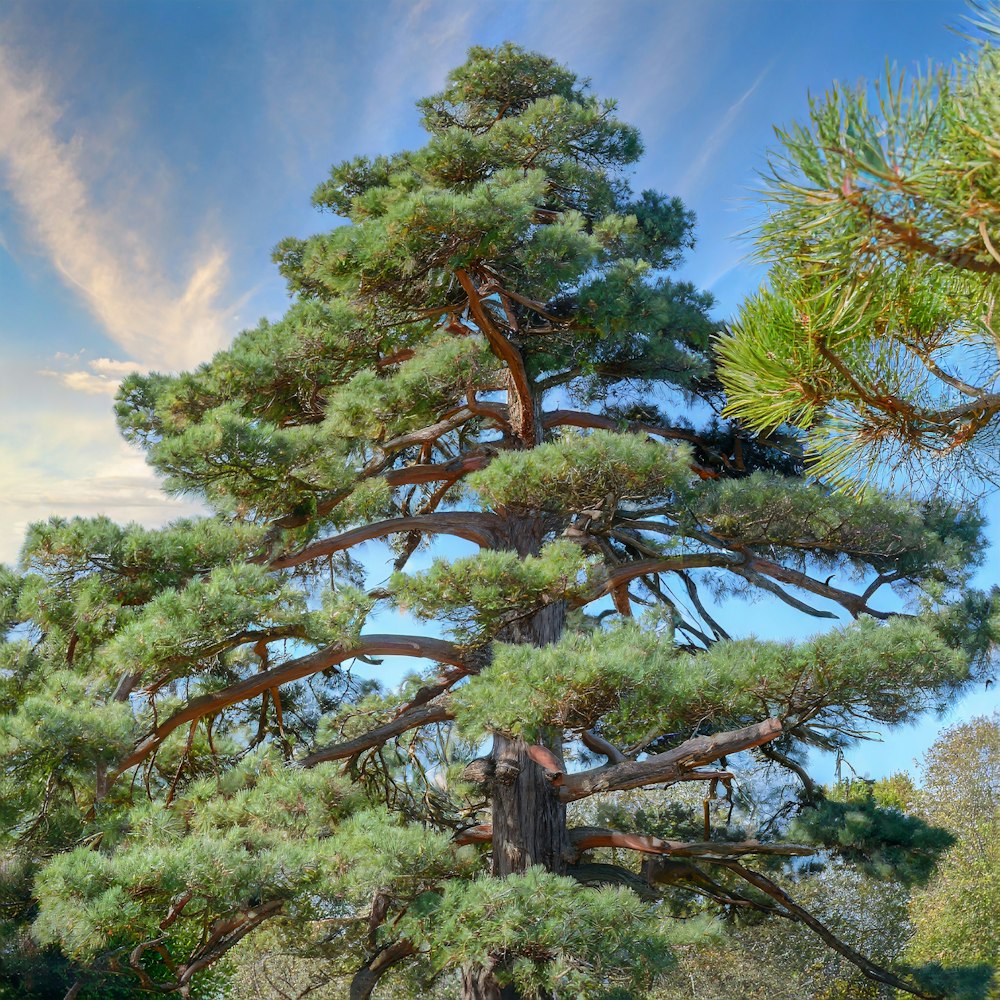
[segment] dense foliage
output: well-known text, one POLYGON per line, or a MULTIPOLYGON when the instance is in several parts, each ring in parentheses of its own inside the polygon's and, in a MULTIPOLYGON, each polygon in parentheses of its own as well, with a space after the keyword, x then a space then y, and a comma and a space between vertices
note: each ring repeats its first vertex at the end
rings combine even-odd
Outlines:
POLYGON ((767 219, 759 233, 759 255, 772 266, 767 286, 747 301, 719 344, 720 376, 729 394, 729 414, 767 431, 784 423, 808 430, 817 473, 854 488, 897 471, 897 480, 977 492, 998 481, 1000 340, 995 311, 1000 282, 1000 98, 1000 6, 991 1, 980 5, 977 25, 985 39, 966 59, 910 80, 893 69, 873 88, 837 86, 811 104, 810 123, 779 130, 780 150, 772 156, 768 174, 767 219))
POLYGON ((821 850, 920 877, 941 839, 868 807, 834 836, 844 811, 824 802, 802 763, 807 747, 841 748, 864 736, 873 720, 894 725, 967 685, 997 632, 995 603, 983 595, 950 607, 982 553, 979 518, 940 504, 835 496, 808 479, 780 436, 754 440, 717 417, 724 400, 711 363, 709 297, 666 274, 692 242, 693 219, 676 198, 630 190, 625 170, 642 153, 638 133, 552 60, 510 46, 473 50, 439 94, 420 103, 429 142, 419 150, 336 165, 314 199, 343 222, 312 239, 283 241, 276 254, 295 298, 285 318, 241 333, 230 348, 188 374, 129 376, 118 393, 119 424, 173 490, 199 496, 214 513, 151 531, 98 519, 53 520, 30 529, 19 569, 0 576, 0 796, 3 812, 0 930, 3 986, 17 996, 219 995, 231 951, 258 928, 303 960, 318 959, 361 1000, 387 975, 419 992, 446 981, 466 997, 641 997, 669 961, 669 946, 704 930, 703 908, 783 920, 810 930, 874 981, 905 988, 899 976, 868 960, 787 893, 767 866, 821 850), (774 597, 815 618, 847 617, 837 630, 800 644, 731 639, 722 597, 774 597), (802 790, 774 805, 772 820, 739 827, 711 802, 757 760, 791 773, 802 790), (703 819, 631 809, 594 819, 585 810, 594 795, 692 783, 705 791, 703 819), (784 844, 785 818, 806 807, 799 826, 804 843, 784 844), (416 660, 415 672, 401 680, 397 657, 416 660))

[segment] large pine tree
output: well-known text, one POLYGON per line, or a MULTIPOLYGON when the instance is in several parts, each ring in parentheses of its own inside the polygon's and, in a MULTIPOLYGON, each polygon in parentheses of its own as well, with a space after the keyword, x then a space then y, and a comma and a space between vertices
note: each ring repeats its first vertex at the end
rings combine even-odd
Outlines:
MULTIPOLYGON (((5 860, 0 874, 3 982, 18 995, 82 997, 217 990, 218 960, 264 922, 349 972, 351 998, 369 997, 383 975, 452 976, 466 998, 641 996, 697 899, 805 923, 883 984, 901 982, 839 941, 746 856, 810 854, 811 847, 721 828, 708 800, 733 785, 743 750, 789 771, 816 808, 799 827, 821 843, 903 866, 929 847, 925 834, 870 815, 862 850, 829 829, 844 817, 818 793, 803 764, 806 747, 842 748, 876 722, 899 723, 969 679, 958 610, 940 610, 978 554, 979 521, 942 506, 834 496, 807 480, 779 439, 756 440, 714 417, 723 403, 710 361, 710 297, 665 276, 692 244, 693 219, 677 199, 630 189, 625 171, 642 153, 638 132, 554 61, 508 46, 473 50, 441 93, 419 103, 429 142, 418 151, 339 164, 314 199, 346 222, 310 240, 285 240, 276 255, 295 297, 284 319, 242 333, 230 348, 190 374, 128 377, 118 396, 119 423, 173 490, 201 497, 217 513, 153 532, 104 520, 53 520, 30 529, 20 572, 3 576, 0 748, 5 860), (804 644, 733 640, 719 620, 718 597, 757 594, 848 623, 804 644), (619 792, 680 783, 706 788, 695 836, 641 811, 606 808, 619 792), (417 673, 379 689, 353 664, 377 675, 385 657, 415 657, 417 673), (890 615, 879 595, 888 586, 920 603, 920 615, 890 615), (437 622, 412 634, 376 633, 377 618, 437 622), (372 541, 389 542, 394 572, 382 572, 377 557, 372 541), (404 569, 428 545, 440 554, 420 572, 404 569)), ((985 621, 989 608, 968 600, 964 608, 985 621)))

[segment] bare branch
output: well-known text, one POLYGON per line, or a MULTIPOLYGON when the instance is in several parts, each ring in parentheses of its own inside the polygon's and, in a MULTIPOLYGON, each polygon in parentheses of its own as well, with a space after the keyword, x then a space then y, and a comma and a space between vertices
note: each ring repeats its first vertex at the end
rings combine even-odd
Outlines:
POLYGON ((696 767, 715 761, 721 757, 769 742, 782 734, 782 724, 776 717, 738 730, 689 739, 676 748, 649 757, 642 761, 628 761, 566 775, 559 790, 560 800, 567 802, 592 795, 598 792, 629 789, 653 784, 670 783, 688 778, 696 767))
POLYGON ((842 955, 859 969, 865 977, 928 1000, 933 1000, 933 995, 924 993, 887 970, 875 964, 853 949, 839 938, 807 910, 800 906, 775 883, 759 873, 749 869, 734 861, 716 862, 734 873, 779 903, 787 912, 776 911, 782 916, 810 927, 830 948, 842 955))
POLYGON ((591 730, 583 730, 580 735, 582 743, 590 751, 607 757, 610 763, 615 764, 624 762, 629 759, 621 750, 608 741, 591 730))
POLYGON ((575 853, 574 861, 583 852, 598 848, 621 848, 648 854, 701 858, 723 857, 747 855, 810 856, 817 852, 813 846, 793 844, 763 844, 755 840, 736 842, 718 842, 710 841, 689 843, 662 839, 658 837, 591 827, 579 827, 567 831, 575 853))
POLYGON ((313 543, 295 553, 284 555, 270 561, 269 566, 273 569, 282 569, 291 567, 347 549, 359 543, 397 533, 447 534, 462 538, 486 548, 495 546, 495 528, 499 521, 496 515, 487 512, 451 511, 388 519, 368 524, 313 543))
POLYGON ((369 1000, 380 979, 393 965, 414 954, 416 950, 408 941, 396 941, 379 950, 370 961, 356 971, 351 981, 348 1000, 369 1000))
POLYGON ((326 761, 350 758, 367 749, 372 749, 408 731, 426 725, 447 721, 454 717, 448 706, 442 702, 414 708, 356 738, 317 750, 300 761, 302 767, 311 767, 326 761))

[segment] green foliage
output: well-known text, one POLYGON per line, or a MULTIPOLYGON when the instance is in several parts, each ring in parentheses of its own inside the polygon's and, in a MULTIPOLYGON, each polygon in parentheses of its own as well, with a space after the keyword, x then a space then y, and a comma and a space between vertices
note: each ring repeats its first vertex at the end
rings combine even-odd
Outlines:
POLYGON ((556 989, 581 998, 606 997, 611 986, 642 990, 670 962, 669 937, 656 925, 649 907, 626 889, 581 889, 573 880, 533 868, 502 880, 485 878, 465 883, 450 883, 441 894, 428 894, 418 900, 397 929, 410 940, 431 950, 435 970, 476 965, 491 966, 497 954, 510 958, 509 970, 499 974, 499 981, 513 981, 522 996, 535 997, 556 989))
POLYGON ((876 803, 872 790, 866 782, 845 782, 832 788, 816 805, 802 810, 788 831, 792 839, 824 845, 857 865, 870 876, 888 880, 893 879, 905 886, 924 884, 929 879, 939 858, 955 839, 947 830, 932 826, 897 809, 883 807, 876 803))
MULTIPOLYGON (((1000 160, 994 138, 1000 118, 1000 50, 983 43, 969 56, 909 81, 893 69, 873 87, 836 87, 810 105, 810 123, 777 131, 782 148, 772 158, 767 179, 768 219, 759 236, 760 256, 773 265, 767 286, 748 300, 717 346, 721 380, 728 393, 727 413, 760 430, 786 424, 807 430, 815 474, 852 489, 896 471, 959 491, 990 481, 996 472, 994 450, 1000 399, 992 388, 999 360, 991 317, 1000 278, 1000 259, 990 234, 997 233, 1000 160), (949 482, 948 475, 963 468, 966 476, 949 482)), ((995 39, 1000 13, 990 4, 981 17, 995 39)))
POLYGON ((884 723, 899 724, 937 698, 942 687, 961 685, 968 677, 968 659, 938 636, 930 619, 895 619, 882 625, 867 619, 801 643, 766 642, 753 639, 724 643, 692 656, 671 641, 632 624, 590 634, 567 633, 557 642, 537 649, 523 644, 495 645, 492 663, 455 693, 458 723, 472 734, 493 730, 526 735, 553 723, 567 729, 599 728, 609 739, 626 746, 648 733, 687 731, 704 723, 721 730, 763 715, 782 716, 787 732, 806 742, 822 741, 821 732, 836 733, 842 718, 862 711, 884 723), (795 728, 805 718, 810 719, 809 728, 795 728))
POLYGON ((914 809, 923 817, 952 831, 956 840, 926 888, 914 895, 910 911, 916 930, 909 951, 910 962, 930 966, 921 973, 929 984, 949 984, 956 997, 1000 997, 1000 968, 996 965, 1000 949, 1000 734, 1000 717, 975 719, 947 730, 928 752, 922 763, 923 783, 914 809), (982 990, 984 980, 992 985, 985 995, 982 990))
MULTIPOLYGON (((284 240, 275 253, 296 299, 281 321, 263 321, 192 373, 129 376, 117 396, 118 423, 172 490, 206 501, 217 514, 152 531, 99 518, 50 521, 30 528, 19 573, 0 569, 0 991, 64 996, 79 980, 83 997, 187 990, 228 997, 230 951, 263 927, 262 949, 311 963, 294 989, 354 992, 395 955, 384 990, 447 990, 472 966, 526 996, 638 997, 652 988, 671 952, 723 939, 714 910, 769 907, 715 857, 673 859, 684 874, 656 907, 628 860, 565 862, 578 877, 639 887, 597 890, 539 868, 494 880, 486 827, 506 825, 513 858, 543 827, 558 857, 571 839, 554 793, 521 810, 501 768, 480 759, 486 734, 537 741, 574 762, 580 729, 632 751, 637 763, 690 737, 781 718, 780 753, 796 768, 806 746, 839 747, 859 737, 867 720, 894 725, 940 703, 986 664, 997 635, 996 595, 972 595, 947 607, 981 553, 981 518, 943 505, 838 497, 804 481, 788 435, 752 442, 738 426, 658 411, 657 400, 687 400, 695 416, 722 403, 709 354, 711 297, 664 275, 692 244, 693 217, 675 197, 631 190, 626 171, 642 151, 638 133, 564 67, 506 44, 476 50, 421 107, 429 141, 419 150, 336 165, 314 200, 348 222, 311 238, 284 240), (705 587, 716 596, 770 589, 801 608, 800 589, 843 608, 859 621, 802 643, 731 640, 701 599, 705 587), (364 624, 378 605, 453 631, 455 644, 423 635, 365 642, 364 624), (480 553, 402 572, 425 538, 444 531, 479 545, 480 553), (380 687, 383 649, 431 658, 397 688, 380 687), (883 583, 924 610, 880 622, 864 614, 883 583), (359 537, 390 544, 393 577, 355 557, 359 537), (625 623, 603 627, 608 597, 625 623), (641 623, 629 618, 634 603, 653 605, 641 623)), ((853 855, 883 873, 909 868, 922 826, 866 803, 850 803, 825 818, 847 820, 853 855)), ((694 797, 645 811, 636 795, 597 817, 623 830, 703 839, 694 797)), ((737 818, 728 826, 717 803, 715 839, 780 835, 791 802, 737 787, 737 818)), ((831 997, 855 982, 821 959, 797 981, 807 996, 829 969, 831 997)), ((951 306, 929 297, 913 306, 913 326, 928 332, 951 306)), ((831 863, 824 872, 798 872, 815 901, 845 870, 831 863)), ((871 922, 889 959, 896 941, 871 922)))
POLYGON ((621 505, 662 500, 687 490, 690 479, 690 450, 684 445, 666 446, 652 442, 640 435, 597 431, 589 435, 565 434, 559 441, 543 444, 529 451, 501 454, 484 469, 468 477, 468 485, 479 493, 488 507, 515 510, 526 508, 578 513, 587 510, 615 510, 621 505))
POLYGON ((935 500, 917 505, 870 490, 859 498, 829 493, 817 485, 795 483, 769 473, 756 472, 744 479, 718 481, 699 491, 693 505, 717 537, 788 554, 808 552, 814 563, 831 566, 842 565, 854 576, 875 570, 904 577, 922 575, 931 564, 937 579, 960 583, 969 569, 983 559, 978 541, 984 521, 974 511, 962 515, 953 507, 935 500))
POLYGON ((390 588, 394 601, 402 608, 423 619, 438 618, 454 623, 455 636, 462 641, 472 643, 494 635, 502 628, 528 616, 545 606, 573 597, 581 597, 593 589, 595 572, 591 561, 576 543, 560 540, 544 545, 538 556, 521 557, 510 551, 485 551, 475 556, 451 561, 436 560, 427 572, 410 575, 398 573, 392 577, 390 588))

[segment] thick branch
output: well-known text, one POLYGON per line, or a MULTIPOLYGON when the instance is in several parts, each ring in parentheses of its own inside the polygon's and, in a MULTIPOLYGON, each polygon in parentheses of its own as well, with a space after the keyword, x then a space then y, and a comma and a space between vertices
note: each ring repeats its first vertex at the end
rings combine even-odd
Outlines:
POLYGON ((607 757, 609 762, 613 764, 625 762, 629 759, 620 749, 591 730, 585 730, 580 733, 581 740, 586 748, 592 752, 607 757))
POLYGON ((559 789, 560 799, 569 802, 601 792, 627 789, 683 780, 696 768, 730 754, 764 744, 778 737, 782 731, 781 722, 775 717, 760 723, 737 730, 689 739, 676 748, 649 757, 642 761, 628 761, 566 775, 559 789))
POLYGON ((650 574, 710 567, 731 568, 738 566, 745 560, 742 555, 719 553, 692 553, 665 557, 631 561, 609 570, 606 579, 586 593, 569 601, 571 607, 580 607, 597 600, 636 578, 650 574))
POLYGON ((650 884, 648 880, 637 874, 617 865, 594 863, 567 865, 566 874, 581 883, 589 886, 620 885, 630 888, 641 898, 648 900, 660 899, 660 895, 650 884))
POLYGON ((416 953, 414 947, 408 941, 397 941, 379 950, 369 962, 359 968, 352 978, 349 993, 349 1000, 369 1000, 379 981, 391 966, 416 953))
POLYGON ((282 569, 291 567, 347 549, 359 543, 397 533, 447 534, 465 539, 483 547, 493 547, 495 543, 495 528, 499 520, 495 515, 485 512, 452 511, 394 518, 368 524, 313 543, 295 553, 278 557, 269 563, 271 569, 282 569))
POLYGON ((642 433, 667 439, 682 440, 693 444, 714 460, 727 467, 732 467, 732 462, 726 457, 708 446, 701 437, 691 431, 634 421, 623 421, 599 414, 566 409, 557 409, 543 414, 542 419, 543 425, 546 429, 557 426, 570 426, 618 431, 624 430, 635 433, 642 433))
POLYGON ((457 666, 463 663, 464 650, 452 643, 431 637, 386 635, 375 634, 362 637, 352 646, 344 648, 331 646, 254 675, 224 689, 197 697, 160 724, 114 767, 109 784, 119 775, 140 762, 161 745, 168 735, 184 724, 261 694, 270 689, 331 668, 346 660, 363 655, 396 655, 424 657, 457 666))
POLYGON ((578 858, 580 853, 597 848, 621 848, 648 854, 688 857, 717 857, 749 855, 810 856, 817 852, 812 846, 792 844, 763 844, 755 840, 736 842, 686 842, 666 840, 657 837, 591 827, 579 827, 568 831, 569 838, 578 858))
POLYGON ((494 355, 507 366, 518 405, 509 405, 512 426, 519 438, 528 445, 534 445, 535 431, 534 408, 529 378, 519 350, 504 336, 482 304, 482 298, 471 276, 461 267, 455 273, 469 300, 469 307, 476 324, 485 337, 494 355))

